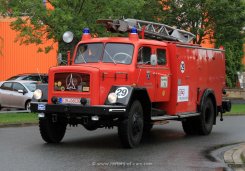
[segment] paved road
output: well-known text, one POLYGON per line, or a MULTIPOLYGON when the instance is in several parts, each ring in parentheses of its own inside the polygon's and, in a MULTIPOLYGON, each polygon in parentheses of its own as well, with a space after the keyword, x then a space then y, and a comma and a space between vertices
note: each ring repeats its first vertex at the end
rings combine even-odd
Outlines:
POLYGON ((91 132, 87 131, 80 126, 75 128, 69 128, 65 136, 63 143, 56 145, 45 144, 42 140, 37 126, 30 127, 10 128, 0 128, 0 170, 36 171, 43 170, 97 170, 101 171, 106 170, 131 170, 133 171, 137 169, 144 170, 188 171, 190 170, 207 171, 212 170, 219 171, 223 169, 226 165, 220 162, 216 162, 209 160, 206 156, 205 151, 215 146, 237 142, 245 141, 245 116, 238 116, 234 117, 226 117, 223 122, 218 121, 218 124, 215 126, 212 134, 208 136, 200 136, 188 137, 183 133, 180 122, 171 122, 166 125, 154 127, 149 137, 144 139, 140 147, 133 149, 122 149, 118 138, 116 129, 110 130, 101 129, 91 132))

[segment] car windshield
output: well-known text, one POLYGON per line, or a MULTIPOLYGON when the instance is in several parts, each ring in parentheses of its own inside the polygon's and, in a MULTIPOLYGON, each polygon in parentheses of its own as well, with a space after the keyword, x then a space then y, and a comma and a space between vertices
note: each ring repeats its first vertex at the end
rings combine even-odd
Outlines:
POLYGON ((29 91, 33 92, 37 89, 36 88, 37 83, 33 82, 29 83, 23 83, 28 89, 29 91))
POLYGON ((101 43, 92 43, 88 44, 80 44, 77 49, 75 60, 75 64, 86 63, 97 62, 101 60, 102 62, 109 63, 113 63, 118 64, 116 63, 125 64, 130 64, 132 60, 133 53, 134 47, 132 44, 118 43, 109 43, 105 44, 105 46, 101 43))
POLYGON ((80 44, 77 49, 76 57, 75 58, 75 62, 76 64, 81 63, 85 63, 98 62, 100 58, 102 55, 103 48, 103 44, 101 43, 92 43, 90 44, 80 44))

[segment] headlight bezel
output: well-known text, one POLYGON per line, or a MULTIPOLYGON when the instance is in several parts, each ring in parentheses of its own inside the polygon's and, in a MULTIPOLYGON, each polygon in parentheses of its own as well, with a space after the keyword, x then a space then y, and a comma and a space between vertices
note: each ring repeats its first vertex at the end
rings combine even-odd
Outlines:
POLYGON ((109 92, 107 99, 109 103, 114 104, 117 102, 117 98, 118 98, 115 92, 111 92, 110 94, 109 92))
POLYGON ((33 94, 33 98, 36 100, 40 100, 41 99, 43 94, 42 91, 43 90, 37 89, 36 89, 33 94))

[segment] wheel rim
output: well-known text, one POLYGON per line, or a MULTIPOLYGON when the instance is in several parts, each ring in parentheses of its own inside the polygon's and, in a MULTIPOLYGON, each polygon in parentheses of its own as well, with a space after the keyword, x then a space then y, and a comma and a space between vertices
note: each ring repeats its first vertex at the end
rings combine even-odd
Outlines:
POLYGON ((28 102, 26 106, 26 110, 30 110, 30 102, 28 102))

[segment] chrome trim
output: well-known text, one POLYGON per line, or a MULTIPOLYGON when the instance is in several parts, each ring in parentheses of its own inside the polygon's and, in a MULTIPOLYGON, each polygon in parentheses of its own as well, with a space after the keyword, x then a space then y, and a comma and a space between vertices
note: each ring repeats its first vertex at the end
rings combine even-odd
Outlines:
POLYGON ((152 122, 153 121, 162 120, 164 120, 179 119, 184 118, 198 116, 201 114, 199 113, 185 113, 187 114, 177 115, 169 115, 159 116, 155 116, 151 117, 152 122))
POLYGON ((125 112, 127 110, 125 109, 109 109, 109 112, 125 112))
POLYGON ((45 117, 45 113, 38 113, 38 117, 40 118, 44 118, 45 117))

